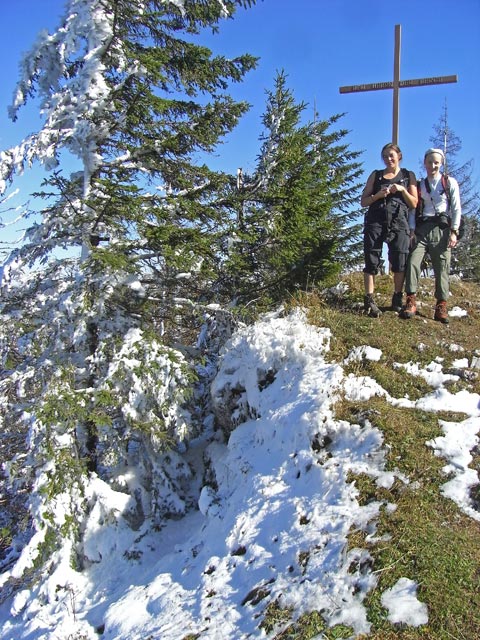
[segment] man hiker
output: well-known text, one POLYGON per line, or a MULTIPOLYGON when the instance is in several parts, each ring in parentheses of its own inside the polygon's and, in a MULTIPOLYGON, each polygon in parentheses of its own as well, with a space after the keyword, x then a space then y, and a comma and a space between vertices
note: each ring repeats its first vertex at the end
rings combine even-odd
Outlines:
POLYGON ((458 183, 455 179, 439 172, 445 160, 443 150, 429 147, 424 156, 424 164, 427 176, 420 181, 418 187, 419 202, 415 216, 410 216, 410 224, 412 240, 412 249, 408 259, 405 280, 407 297, 405 305, 400 314, 403 319, 412 318, 416 313, 416 297, 422 262, 426 253, 430 256, 434 273, 436 302, 434 320, 448 325, 447 301, 449 294, 449 282, 451 251, 457 244, 461 215, 461 203, 458 183))

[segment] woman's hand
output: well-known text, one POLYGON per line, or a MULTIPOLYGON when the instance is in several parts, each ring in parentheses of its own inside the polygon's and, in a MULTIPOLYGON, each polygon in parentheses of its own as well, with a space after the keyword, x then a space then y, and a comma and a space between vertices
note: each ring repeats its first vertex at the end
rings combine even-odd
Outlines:
POLYGON ((393 193, 398 192, 407 191, 405 187, 402 185, 395 183, 389 187, 389 192, 393 193))

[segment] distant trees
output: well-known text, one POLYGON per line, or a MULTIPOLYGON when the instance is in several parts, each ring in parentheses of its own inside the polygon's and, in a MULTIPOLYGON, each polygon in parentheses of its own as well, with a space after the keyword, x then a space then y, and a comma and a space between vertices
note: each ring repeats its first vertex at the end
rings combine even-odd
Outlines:
POLYGON ((429 139, 435 148, 445 149, 446 162, 445 171, 459 182, 462 207, 463 223, 463 235, 457 247, 452 253, 452 273, 478 281, 480 277, 480 196, 472 179, 473 165, 473 158, 462 164, 458 160, 462 147, 461 140, 448 125, 447 112, 446 106, 438 122, 433 127, 434 133, 429 139))

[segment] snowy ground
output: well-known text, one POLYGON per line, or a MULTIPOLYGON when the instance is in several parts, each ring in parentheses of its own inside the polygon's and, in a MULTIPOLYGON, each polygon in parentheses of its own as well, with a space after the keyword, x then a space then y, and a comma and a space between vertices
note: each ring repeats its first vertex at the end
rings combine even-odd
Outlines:
MULTIPOLYGON (((441 422, 445 435, 425 444, 445 459, 445 472, 453 472, 443 492, 471 517, 480 520, 468 497, 468 490, 479 478, 468 466, 480 429, 480 397, 463 391, 452 396, 443 384, 452 377, 442 373, 441 363, 435 361, 423 371, 413 362, 405 368, 428 381, 433 392, 415 403, 405 398, 392 398, 371 379, 344 374, 343 365, 325 362, 330 339, 329 331, 310 327, 299 312, 286 318, 272 316, 237 333, 231 341, 212 389, 218 407, 230 406, 235 427, 228 442, 198 443, 189 450, 190 463, 200 468, 206 459, 211 463, 208 481, 199 494, 199 510, 180 520, 170 522, 160 531, 130 531, 120 516, 125 499, 98 479, 91 482, 90 491, 104 511, 92 514, 86 534, 86 568, 81 574, 72 570, 66 561, 39 586, 23 590, 0 606, 1 639, 179 640, 192 633, 205 640, 236 640, 265 637, 257 626, 267 602, 278 601, 281 607, 293 607, 297 613, 322 609, 329 623, 351 625, 357 635, 370 629, 362 599, 376 583, 365 549, 346 550, 347 535, 352 527, 364 529, 373 539, 380 503, 359 505, 355 487, 346 481, 349 471, 367 473, 381 486, 390 487, 396 476, 406 483, 408 479, 386 469, 382 434, 366 420, 360 425, 336 420, 331 407, 339 393, 362 400, 381 393, 394 405, 415 406, 431 411, 450 409, 466 415, 462 423, 441 422)), ((416 598, 416 584, 406 575, 381 597, 392 621, 416 626, 428 622, 428 608, 416 598)), ((354 350, 348 358, 382 359, 382 353, 365 345, 354 350)), ((0 585, 31 562, 27 549, 11 572, 0 577, 0 585)), ((459 369, 473 365, 460 357, 456 364, 459 369)))

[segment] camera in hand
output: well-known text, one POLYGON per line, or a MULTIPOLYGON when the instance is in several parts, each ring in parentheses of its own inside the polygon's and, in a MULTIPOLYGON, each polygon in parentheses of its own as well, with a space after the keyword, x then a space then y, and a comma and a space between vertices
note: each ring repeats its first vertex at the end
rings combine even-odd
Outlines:
POLYGON ((450 227, 450 218, 446 213, 442 213, 438 215, 439 221, 438 226, 443 230, 450 227))

